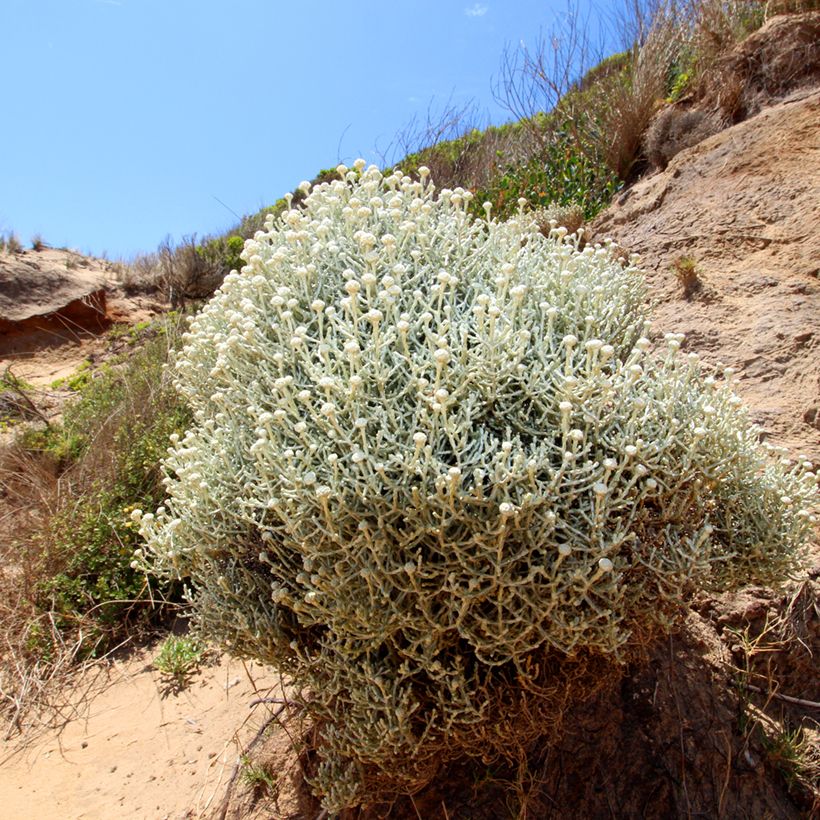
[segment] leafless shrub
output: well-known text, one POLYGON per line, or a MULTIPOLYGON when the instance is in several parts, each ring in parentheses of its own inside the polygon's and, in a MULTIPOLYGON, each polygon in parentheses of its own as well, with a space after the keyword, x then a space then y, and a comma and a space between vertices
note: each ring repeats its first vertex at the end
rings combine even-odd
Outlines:
MULTIPOLYGON (((516 47, 507 47, 502 54, 498 75, 494 78, 492 91, 495 100, 523 125, 531 143, 529 147, 532 154, 543 150, 552 138, 552 125, 543 115, 556 109, 560 102, 564 102, 580 77, 601 60, 604 52, 603 46, 593 42, 588 16, 582 19, 577 5, 569 0, 566 11, 558 17, 559 21, 549 30, 541 30, 531 48, 523 42, 516 47)), ((569 122, 573 122, 572 112, 567 111, 569 122)))
POLYGON ((437 111, 435 98, 431 99, 423 116, 416 114, 398 131, 384 151, 380 152, 384 166, 391 166, 404 157, 436 146, 442 142, 455 140, 480 127, 478 110, 474 101, 470 100, 461 104, 455 103, 451 96, 441 108, 437 111))
POLYGON ((209 260, 199 251, 195 236, 185 236, 179 245, 174 246, 169 236, 160 245, 158 251, 162 290, 169 300, 173 308, 183 308, 187 300, 195 300, 207 298, 214 292, 227 272, 219 265, 209 260))
POLYGON ((160 244, 156 252, 137 256, 122 268, 119 279, 122 286, 128 293, 140 293, 159 292, 175 309, 184 307, 186 301, 208 298, 219 285, 227 272, 222 265, 202 252, 194 235, 184 237, 177 245, 169 235, 160 244))
POLYGON ((504 52, 499 76, 494 87, 495 98, 527 126, 534 145, 544 147, 552 138, 555 125, 568 130, 578 151, 596 164, 601 161, 622 179, 627 179, 640 153, 641 139, 664 95, 670 67, 680 53, 684 40, 675 6, 634 1, 625 6, 624 13, 617 23, 624 39, 629 41, 628 51, 618 58, 600 63, 594 77, 584 78, 595 63, 600 61, 601 49, 591 42, 588 25, 581 21, 576 7, 571 4, 561 23, 547 35, 541 34, 532 49, 525 46, 504 52), (558 117, 546 116, 555 111, 558 117))
POLYGON ((159 258, 156 253, 138 254, 129 261, 121 264, 117 272, 117 279, 125 291, 129 294, 157 292, 160 288, 160 271, 159 258))

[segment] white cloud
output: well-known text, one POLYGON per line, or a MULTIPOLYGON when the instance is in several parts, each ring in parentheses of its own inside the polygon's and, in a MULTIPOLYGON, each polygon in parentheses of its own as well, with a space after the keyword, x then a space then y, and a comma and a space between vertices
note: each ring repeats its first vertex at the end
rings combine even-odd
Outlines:
POLYGON ((469 17, 480 17, 484 16, 487 12, 489 7, 486 4, 476 3, 471 7, 464 9, 464 14, 469 17))

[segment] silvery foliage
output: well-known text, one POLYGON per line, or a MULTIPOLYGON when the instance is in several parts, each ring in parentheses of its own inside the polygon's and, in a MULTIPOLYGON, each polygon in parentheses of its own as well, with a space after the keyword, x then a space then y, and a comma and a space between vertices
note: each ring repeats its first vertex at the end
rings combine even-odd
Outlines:
POLYGON ((436 190, 423 168, 420 182, 396 172, 386 176, 360 161, 336 181, 315 186, 300 208, 291 207, 245 245, 243 271, 231 273, 210 303, 193 319, 175 366, 177 388, 194 411, 195 425, 170 448, 165 464, 168 501, 154 515, 137 513, 146 543, 136 562, 159 574, 186 579, 202 627, 234 651, 279 666, 304 691, 310 713, 322 719, 322 764, 316 782, 331 810, 362 800, 363 763, 408 786, 419 782, 435 754, 468 752, 485 733, 493 681, 537 693, 543 652, 620 654, 636 625, 666 618, 693 586, 718 588, 779 578, 791 570, 811 526, 816 480, 806 467, 764 450, 728 380, 708 375, 696 355, 680 352, 682 337, 668 334, 660 354, 650 352, 643 275, 605 245, 583 249, 559 227, 545 238, 524 212, 504 223, 468 217, 469 191, 436 190))

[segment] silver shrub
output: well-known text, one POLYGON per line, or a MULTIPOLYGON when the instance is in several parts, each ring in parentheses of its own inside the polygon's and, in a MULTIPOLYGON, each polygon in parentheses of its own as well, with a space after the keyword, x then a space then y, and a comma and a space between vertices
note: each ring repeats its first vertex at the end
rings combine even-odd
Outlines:
POLYGON ((546 657, 625 656, 635 631, 667 624, 690 590, 775 580, 792 570, 809 529, 816 481, 806 467, 764 449, 730 385, 707 374, 696 355, 680 353, 681 336, 669 335, 659 355, 648 349, 644 278, 632 264, 615 262, 609 247, 579 247, 560 227, 544 237, 525 213, 505 223, 468 217, 469 191, 436 190, 423 169, 420 182, 358 163, 352 171, 340 165, 340 180, 315 187, 299 209, 290 209, 245 244, 243 271, 231 273, 213 299, 193 320, 176 364, 177 387, 194 411, 195 425, 170 448, 165 464, 168 501, 154 514, 140 515, 146 545, 136 562, 156 573, 186 579, 202 629, 237 653, 276 665, 291 677, 320 728, 322 764, 313 782, 332 811, 370 798, 375 790, 415 788, 431 777, 442 758, 463 754, 504 755, 539 732, 537 704, 549 689, 546 657))

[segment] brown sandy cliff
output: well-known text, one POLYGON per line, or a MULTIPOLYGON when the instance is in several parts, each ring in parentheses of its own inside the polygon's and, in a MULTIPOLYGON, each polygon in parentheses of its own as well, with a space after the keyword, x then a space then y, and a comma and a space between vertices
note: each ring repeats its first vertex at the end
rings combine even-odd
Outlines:
POLYGON ((773 440, 820 463, 820 171, 820 89, 801 89, 778 103, 678 154, 664 171, 647 176, 625 192, 592 226, 596 238, 611 237, 625 250, 639 254, 648 276, 656 330, 685 332, 688 348, 738 370, 738 391, 751 407, 753 418, 773 440), (694 260, 703 287, 686 299, 674 272, 674 262, 684 256, 694 260))

